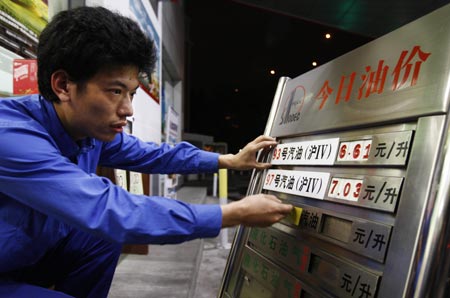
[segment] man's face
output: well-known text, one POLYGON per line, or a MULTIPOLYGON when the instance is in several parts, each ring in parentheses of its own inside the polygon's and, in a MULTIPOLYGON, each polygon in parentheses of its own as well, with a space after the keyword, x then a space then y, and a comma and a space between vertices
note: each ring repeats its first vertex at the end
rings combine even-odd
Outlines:
POLYGON ((130 66, 122 66, 120 67, 109 68, 99 72, 82 86, 79 84, 69 83, 69 87, 70 101, 63 103, 64 115, 62 121, 65 127, 73 139, 78 140, 87 137, 92 137, 104 141, 109 141, 113 140, 116 134, 122 132, 124 127, 127 123, 126 117, 132 116, 133 113, 132 102, 133 97, 139 85, 138 80, 138 71, 136 67, 130 66))

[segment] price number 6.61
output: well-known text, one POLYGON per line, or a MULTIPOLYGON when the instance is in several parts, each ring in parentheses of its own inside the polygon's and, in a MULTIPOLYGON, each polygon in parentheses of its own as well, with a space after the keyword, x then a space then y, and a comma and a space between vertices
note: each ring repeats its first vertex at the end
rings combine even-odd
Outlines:
POLYGON ((372 140, 358 140, 360 141, 344 142, 340 143, 338 157, 338 161, 353 161, 368 160, 369 156, 371 144, 372 140))

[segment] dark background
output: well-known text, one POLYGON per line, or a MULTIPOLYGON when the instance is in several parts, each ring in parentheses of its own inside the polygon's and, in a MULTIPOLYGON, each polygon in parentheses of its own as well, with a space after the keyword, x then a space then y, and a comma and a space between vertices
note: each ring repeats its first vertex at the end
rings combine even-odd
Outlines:
POLYGON ((264 131, 278 81, 281 76, 296 77, 314 68, 311 63, 316 60, 319 66, 372 40, 372 37, 346 32, 316 23, 254 7, 247 6, 228 0, 190 0, 185 2, 187 24, 187 51, 186 56, 187 64, 186 71, 187 97, 185 130, 189 132, 213 136, 215 141, 228 143, 229 152, 233 153, 264 131), (325 33, 331 33, 331 39, 325 39, 325 33), (276 70, 274 76, 269 73, 270 69, 276 70))

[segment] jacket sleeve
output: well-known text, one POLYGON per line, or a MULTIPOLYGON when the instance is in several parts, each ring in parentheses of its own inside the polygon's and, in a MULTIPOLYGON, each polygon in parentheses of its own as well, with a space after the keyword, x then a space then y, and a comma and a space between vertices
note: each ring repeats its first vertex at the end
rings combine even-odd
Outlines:
MULTIPOLYGON (((0 131, 0 200, 6 203, 12 199, 50 217, 117 242, 128 243, 178 243, 196 238, 216 236, 220 232, 222 213, 219 205, 193 205, 165 198, 134 195, 111 183, 108 179, 87 173, 64 157, 45 131, 24 127, 3 127, 0 131)), ((184 166, 176 167, 173 162, 160 163, 155 167, 159 170, 166 165, 171 165, 171 169, 182 169, 193 163, 191 161, 184 166)), ((166 154, 169 149, 155 150, 154 154, 158 156, 166 154)), ((137 157, 137 161, 145 160, 148 156, 144 154, 137 157)), ((135 149, 130 151, 126 150, 126 154, 132 154, 140 151, 135 149)), ((112 159, 124 158, 119 154, 112 159)), ((39 223, 34 222, 32 226, 39 227, 39 223)), ((145 167, 155 165, 151 161, 145 167)))
POLYGON ((116 136, 114 141, 108 143, 104 143, 100 159, 100 165, 136 171, 151 174, 155 173, 166 174, 178 173, 180 174, 214 172, 218 170, 218 158, 219 154, 202 150, 186 142, 181 142, 173 146, 163 143, 159 145, 149 142, 144 142, 134 136, 123 133, 116 136))

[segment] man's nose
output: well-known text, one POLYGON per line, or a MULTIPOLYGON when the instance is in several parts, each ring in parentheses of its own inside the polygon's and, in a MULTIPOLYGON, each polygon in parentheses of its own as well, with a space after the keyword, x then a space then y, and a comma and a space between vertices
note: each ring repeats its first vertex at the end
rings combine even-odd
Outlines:
POLYGON ((128 117, 133 115, 132 97, 133 96, 129 95, 122 101, 122 103, 119 108, 118 112, 119 116, 123 116, 128 117))

